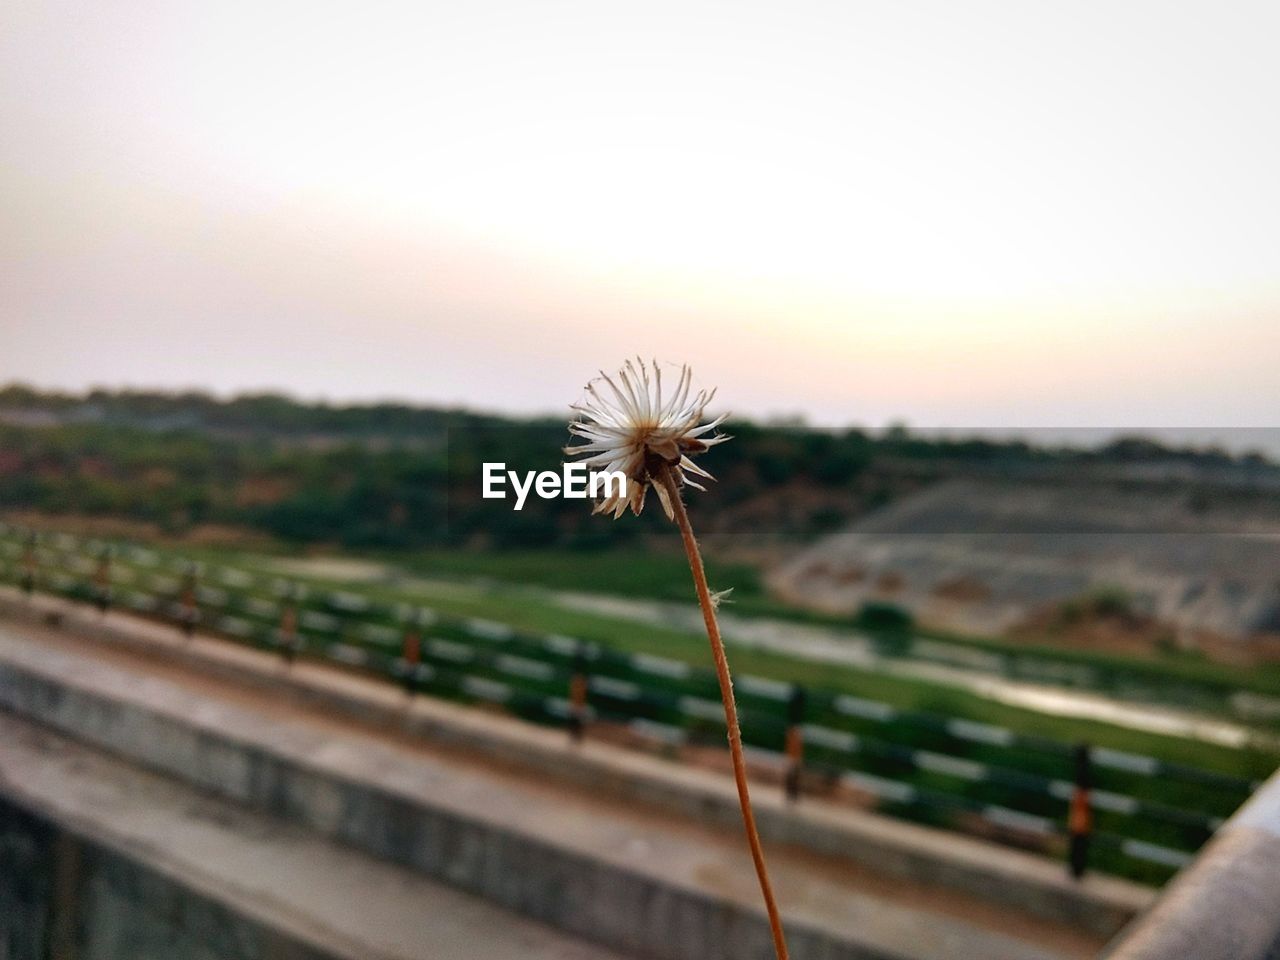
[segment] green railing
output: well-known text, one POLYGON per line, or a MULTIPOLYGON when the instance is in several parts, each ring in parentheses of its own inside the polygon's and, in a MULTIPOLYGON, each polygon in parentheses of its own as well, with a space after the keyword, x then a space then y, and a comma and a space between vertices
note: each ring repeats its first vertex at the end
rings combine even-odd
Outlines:
MULTIPOLYGON (((501 623, 447 616, 414 603, 382 601, 352 587, 338 589, 231 566, 198 563, 152 549, 0 527, 0 581, 167 622, 187 632, 199 629, 293 658, 316 658, 397 682, 412 693, 492 706, 535 723, 563 726, 576 736, 598 732, 693 761, 702 746, 724 744, 724 720, 714 673, 676 660, 622 651, 565 636, 521 632, 501 623)), ((1247 780, 1142 755, 1074 744, 957 717, 897 708, 887 703, 750 675, 735 678, 744 744, 759 767, 773 769, 793 798, 819 794, 912 820, 976 834, 1062 858, 1075 840, 1078 867, 1086 836, 1093 868, 1159 883, 1185 864, 1257 785, 1247 780)))

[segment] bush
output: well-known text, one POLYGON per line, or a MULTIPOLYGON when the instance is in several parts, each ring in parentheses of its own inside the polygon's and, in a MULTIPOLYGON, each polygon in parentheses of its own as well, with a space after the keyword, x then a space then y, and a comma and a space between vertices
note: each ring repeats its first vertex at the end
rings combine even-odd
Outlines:
POLYGON ((914 620, 910 612, 897 605, 881 601, 867 601, 860 609, 855 619, 857 625, 866 629, 885 630, 908 630, 913 626, 914 620))

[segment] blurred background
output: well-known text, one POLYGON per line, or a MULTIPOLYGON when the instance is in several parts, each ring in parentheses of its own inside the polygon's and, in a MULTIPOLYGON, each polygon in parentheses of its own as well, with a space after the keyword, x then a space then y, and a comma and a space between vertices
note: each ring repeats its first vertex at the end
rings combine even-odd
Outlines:
POLYGON ((0 571, 14 591, 94 603, 126 615, 395 680, 431 696, 555 726, 587 723, 602 740, 713 770, 724 729, 685 701, 702 696, 709 662, 679 541, 659 512, 609 522, 576 501, 530 501, 523 511, 480 498, 480 463, 557 470, 569 411, 588 379, 634 355, 691 365, 735 437, 703 458, 719 482, 689 498, 716 587, 734 589, 723 611, 731 660, 747 677, 743 728, 766 784, 1059 862, 1072 857, 1076 792, 1094 789, 1087 870, 1141 886, 1160 885, 1186 863, 1280 759, 1280 228, 1274 7, 1266 4, 761 3, 537 4, 123 2, 96 7, 18 0, 0 35, 0 520, 0 571), (407 645, 405 604, 434 618, 407 645), (550 702, 587 674, 585 701, 550 702), (788 730, 808 730, 798 757, 788 730))

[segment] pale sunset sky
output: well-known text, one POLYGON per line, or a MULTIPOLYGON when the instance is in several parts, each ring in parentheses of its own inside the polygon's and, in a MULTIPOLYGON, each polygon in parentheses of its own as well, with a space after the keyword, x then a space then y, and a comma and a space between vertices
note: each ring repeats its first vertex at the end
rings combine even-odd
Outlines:
POLYGON ((523 412, 563 410, 594 371, 635 353, 691 363, 737 413, 800 414, 825 424, 1274 426, 1280 406, 1280 5, 1273 2, 653 2, 258 2, 9 0, 0 28, 0 378, 50 387, 195 386, 222 392, 267 388, 332 399, 394 398, 523 412))

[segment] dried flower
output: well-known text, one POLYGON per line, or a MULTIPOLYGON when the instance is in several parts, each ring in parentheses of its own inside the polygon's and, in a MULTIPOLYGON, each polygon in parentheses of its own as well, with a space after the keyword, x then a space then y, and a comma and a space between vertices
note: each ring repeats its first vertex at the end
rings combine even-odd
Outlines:
POLYGON ((570 433, 588 442, 565 450, 566 455, 586 457, 579 462, 595 472, 621 472, 626 478, 625 490, 608 492, 595 508, 595 513, 612 512, 616 520, 628 506, 639 515, 649 486, 655 489, 666 513, 680 531, 716 667, 736 788, 748 844, 767 912, 777 960, 787 960, 788 954, 780 915, 773 893, 750 800, 746 764, 729 667, 715 611, 730 591, 712 592, 681 492, 683 485, 702 489, 688 474, 714 479, 690 458, 730 438, 713 432, 725 418, 700 423, 715 391, 700 391, 689 400, 692 375, 688 366, 682 366, 675 390, 664 400, 660 367, 654 362, 652 379, 645 363, 637 358, 637 365, 628 360, 614 379, 603 373, 588 384, 584 401, 572 407, 580 416, 569 424, 570 433))
POLYGON ((692 474, 709 479, 715 478, 690 459, 730 437, 711 433, 724 421, 726 414, 706 423, 699 423, 716 390, 701 390, 690 400, 692 374, 688 365, 682 366, 676 388, 664 398, 661 368, 655 360, 651 370, 639 357, 634 365, 629 359, 614 378, 602 372, 586 386, 586 397, 572 408, 581 416, 569 424, 569 432, 589 442, 565 448, 565 455, 587 457, 581 461, 589 470, 622 472, 627 478, 626 491, 613 493, 597 502, 593 513, 612 513, 618 519, 629 505, 635 515, 642 511, 649 486, 654 488, 669 520, 675 517, 666 486, 655 481, 663 463, 669 466, 679 485, 705 489, 687 476, 692 474))

